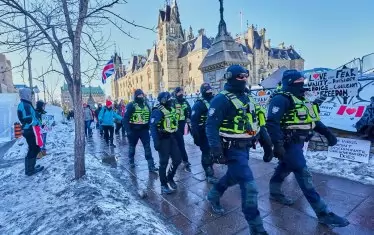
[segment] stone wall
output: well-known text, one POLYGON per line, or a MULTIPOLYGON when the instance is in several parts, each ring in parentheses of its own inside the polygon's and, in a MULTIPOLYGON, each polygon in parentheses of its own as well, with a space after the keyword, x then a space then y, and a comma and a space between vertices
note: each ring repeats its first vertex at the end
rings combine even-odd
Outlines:
MULTIPOLYGON (((326 138, 317 133, 313 136, 313 137, 311 141, 309 143, 308 150, 317 151, 326 151, 328 150, 328 146, 326 138)), ((356 133, 348 132, 331 128, 330 128, 337 137, 355 139, 362 139, 356 133)), ((370 152, 374 154, 374 145, 372 142, 370 152)))

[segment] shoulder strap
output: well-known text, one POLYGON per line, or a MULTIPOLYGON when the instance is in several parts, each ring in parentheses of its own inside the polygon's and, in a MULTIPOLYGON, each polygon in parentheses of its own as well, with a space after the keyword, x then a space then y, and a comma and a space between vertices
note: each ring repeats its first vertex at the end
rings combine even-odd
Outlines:
POLYGON ((236 95, 225 90, 220 93, 224 95, 225 95, 228 100, 231 101, 236 108, 237 109, 241 109, 244 105, 237 97, 236 95))
POLYGON ((294 106, 295 105, 294 96, 289 92, 280 91, 276 92, 273 96, 273 98, 278 95, 281 95, 289 99, 289 100, 291 104, 291 106, 294 106))

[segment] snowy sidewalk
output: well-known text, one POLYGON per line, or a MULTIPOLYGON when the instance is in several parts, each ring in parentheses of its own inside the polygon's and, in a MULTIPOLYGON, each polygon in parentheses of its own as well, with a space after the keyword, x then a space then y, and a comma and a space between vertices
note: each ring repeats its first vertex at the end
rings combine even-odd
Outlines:
POLYGON ((48 134, 47 141, 48 155, 36 163, 47 167, 44 171, 31 177, 24 176, 24 159, 27 149, 27 144, 21 139, 7 152, 1 161, 0 174, 0 193, 1 197, 0 208, 0 234, 141 234, 177 234, 174 228, 167 225, 154 211, 138 201, 129 190, 125 182, 120 182, 112 176, 110 167, 105 166, 96 158, 90 154, 86 154, 86 177, 78 181, 73 181, 74 175, 73 165, 74 161, 73 154, 73 149, 74 132, 72 126, 59 124, 48 134))

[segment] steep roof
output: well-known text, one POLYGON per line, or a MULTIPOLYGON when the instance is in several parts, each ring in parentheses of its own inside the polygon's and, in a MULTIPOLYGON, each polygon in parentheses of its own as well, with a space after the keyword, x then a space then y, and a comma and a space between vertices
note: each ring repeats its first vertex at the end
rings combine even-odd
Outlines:
POLYGON ((178 57, 181 58, 185 56, 191 52, 197 50, 205 49, 206 50, 210 48, 212 43, 212 42, 209 38, 202 34, 203 35, 201 35, 183 43, 182 46, 181 50, 178 57))

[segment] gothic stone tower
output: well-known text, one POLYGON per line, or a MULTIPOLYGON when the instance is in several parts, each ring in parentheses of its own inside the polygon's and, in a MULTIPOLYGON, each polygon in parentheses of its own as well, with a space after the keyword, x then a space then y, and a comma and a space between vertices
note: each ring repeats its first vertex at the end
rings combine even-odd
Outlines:
POLYGON ((184 39, 184 35, 181 24, 178 7, 176 0, 174 0, 172 4, 168 2, 166 3, 165 10, 160 10, 157 30, 158 31, 157 53, 160 60, 161 67, 160 72, 160 90, 168 91, 180 85, 180 77, 178 63, 178 56, 182 46, 184 39))

